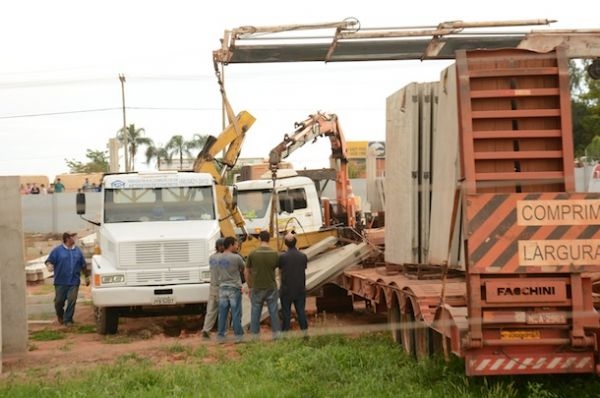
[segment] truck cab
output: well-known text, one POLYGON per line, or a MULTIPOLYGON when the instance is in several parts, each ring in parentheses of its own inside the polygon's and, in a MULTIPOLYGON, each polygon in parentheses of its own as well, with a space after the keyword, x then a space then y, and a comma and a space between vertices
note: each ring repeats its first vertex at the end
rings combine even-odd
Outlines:
POLYGON ((215 242, 220 235, 215 198, 215 186, 212 176, 207 173, 177 172, 137 172, 105 175, 102 182, 102 202, 101 219, 98 232, 98 253, 92 257, 92 300, 96 310, 97 329, 100 334, 114 334, 117 330, 119 316, 137 316, 141 314, 184 313, 202 313, 208 300, 210 276, 208 258, 214 252, 215 242))
MULTIPOLYGON (((276 212, 277 231, 282 232, 293 230, 299 233, 305 233, 317 231, 323 226, 323 219, 322 210, 318 194, 314 183, 310 178, 298 175, 293 170, 281 169, 277 173, 283 176, 275 180, 277 197, 276 203, 277 207, 276 212)), ((257 234, 262 230, 268 230, 272 211, 273 181, 265 175, 262 179, 237 182, 237 204, 245 220, 247 230, 252 234, 257 234)))

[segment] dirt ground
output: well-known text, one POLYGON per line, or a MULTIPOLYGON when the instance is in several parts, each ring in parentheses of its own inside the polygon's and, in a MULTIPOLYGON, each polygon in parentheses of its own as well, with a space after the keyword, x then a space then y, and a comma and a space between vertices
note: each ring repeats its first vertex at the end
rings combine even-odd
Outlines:
MULTIPOLYGON (((75 316, 75 325, 69 328, 60 325, 56 320, 52 306, 54 293, 51 278, 41 281, 27 283, 28 319, 28 352, 21 354, 2 354, 2 379, 14 375, 26 375, 35 369, 36 374, 49 376, 72 368, 83 369, 113 362, 120 357, 133 354, 149 359, 155 364, 186 362, 186 350, 172 348, 176 346, 194 350, 205 345, 209 353, 203 358, 207 363, 223 356, 223 349, 227 355, 235 356, 237 351, 234 343, 217 344, 214 330, 210 340, 201 337, 203 316, 183 316, 136 318, 120 318, 118 334, 110 336, 103 336, 96 333, 90 289, 81 285, 75 316)), ((377 330, 385 328, 385 320, 366 310, 363 303, 356 303, 354 312, 350 314, 317 313, 315 301, 314 296, 306 301, 310 335, 338 333, 356 334, 370 329, 377 330)), ((59 242, 59 236, 38 234, 25 236, 26 261, 46 253, 59 242)), ((261 340, 268 344, 271 338, 270 325, 267 319, 261 326, 261 340)), ((298 333, 298 325, 292 322, 292 333, 298 333)))
MULTIPOLYGON (((14 375, 25 375, 33 371, 41 377, 51 377, 56 373, 74 368, 81 369, 114 362, 119 357, 134 354, 139 357, 148 358, 157 365, 170 363, 185 362, 188 349, 194 350, 205 345, 209 353, 203 358, 207 363, 222 357, 224 351, 233 358, 238 354, 234 343, 217 344, 214 330, 210 340, 202 339, 201 332, 203 316, 184 316, 137 318, 120 318, 118 334, 111 336, 100 336, 96 332, 89 288, 81 287, 75 315, 75 325, 69 328, 59 325, 50 308, 53 295, 53 288, 49 279, 43 282, 29 283, 27 287, 28 302, 44 302, 46 307, 44 313, 29 316, 28 329, 29 336, 28 351, 23 354, 3 354, 2 379, 14 375), (56 335, 62 338, 54 340, 43 339, 43 335, 56 335), (177 347, 187 347, 187 350, 173 349, 177 347)), ((307 311, 310 335, 337 333, 355 334, 366 330, 370 326, 376 328, 383 327, 381 318, 361 308, 351 314, 317 314, 314 298, 308 298, 307 311)), ((268 320, 261 325, 261 340, 268 344, 271 338, 270 327, 268 320)), ((298 331, 298 325, 293 323, 293 333, 298 331)))

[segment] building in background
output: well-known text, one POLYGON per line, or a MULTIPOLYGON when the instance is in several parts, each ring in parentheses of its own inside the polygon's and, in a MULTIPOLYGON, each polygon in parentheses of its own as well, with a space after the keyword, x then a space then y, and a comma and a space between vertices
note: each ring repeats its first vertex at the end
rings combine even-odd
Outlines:
POLYGON ((385 169, 385 141, 347 141, 346 145, 347 151, 347 155, 349 162, 348 166, 349 172, 349 178, 356 179, 362 179, 366 178, 366 159, 369 152, 373 153, 376 157, 376 177, 383 177, 385 169))

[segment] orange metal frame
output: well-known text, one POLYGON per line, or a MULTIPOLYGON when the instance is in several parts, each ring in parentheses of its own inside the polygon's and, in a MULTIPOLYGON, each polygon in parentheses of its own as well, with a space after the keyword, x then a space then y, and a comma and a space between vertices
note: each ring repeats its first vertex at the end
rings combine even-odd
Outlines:
POLYGON ((600 272, 600 254, 596 255, 600 234, 597 218, 600 213, 600 196, 596 194, 574 194, 574 168, 567 58, 560 50, 542 55, 522 50, 457 52, 457 62, 460 135, 463 182, 463 205, 467 277, 468 325, 461 335, 461 352, 465 357, 467 375, 558 373, 595 372, 595 346, 600 323, 592 301, 592 287, 588 272, 600 272))

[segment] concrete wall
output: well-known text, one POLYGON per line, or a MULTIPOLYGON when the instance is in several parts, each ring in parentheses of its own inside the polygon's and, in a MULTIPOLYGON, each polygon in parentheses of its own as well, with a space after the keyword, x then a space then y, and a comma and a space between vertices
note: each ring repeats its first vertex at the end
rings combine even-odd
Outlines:
MULTIPOLYGON (((43 195, 21 195, 21 202, 23 221, 23 231, 27 233, 58 233, 70 230, 79 231, 85 229, 89 229, 91 225, 76 214, 76 193, 68 192, 66 193, 43 195)), ((100 216, 102 194, 97 192, 88 192, 86 195, 86 217, 95 220, 99 220, 100 216)))
POLYGON ((23 237, 20 185, 19 177, 0 177, 0 223, 0 329, 3 353, 26 353, 28 336, 27 327, 27 320, 25 308, 26 302, 26 289, 25 270, 23 266, 23 237))

